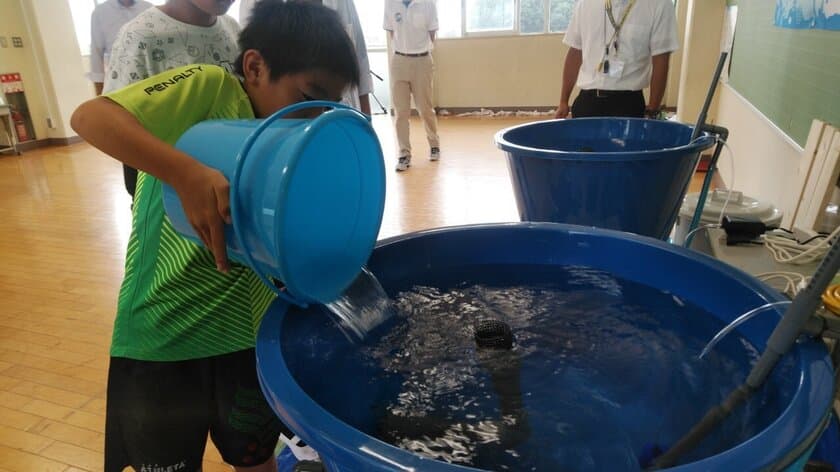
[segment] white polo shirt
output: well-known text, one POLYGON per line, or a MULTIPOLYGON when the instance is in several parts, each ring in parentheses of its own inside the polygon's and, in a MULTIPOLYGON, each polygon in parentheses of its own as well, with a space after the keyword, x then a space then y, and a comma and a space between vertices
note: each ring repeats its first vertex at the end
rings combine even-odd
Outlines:
MULTIPOLYGON (((598 71, 599 65, 604 58, 605 45, 615 31, 606 14, 605 0, 578 0, 563 42, 571 47, 581 50, 583 61, 578 75, 577 86, 582 89, 625 90, 642 90, 650 85, 652 66, 650 57, 677 50, 679 46, 677 35, 675 7, 672 0, 637 0, 620 31, 618 39, 618 53, 611 46, 610 53, 615 57, 612 62, 618 61, 623 62, 623 71, 617 78, 598 71)), ((615 22, 619 22, 629 4, 629 0, 612 0, 615 22)))
POLYGON ((393 32, 393 45, 395 51, 407 54, 417 54, 431 51, 432 46, 430 33, 439 30, 437 10, 434 0, 412 0, 407 6, 403 0, 386 0, 384 12, 384 29, 393 32))
POLYGON ((116 0, 108 0, 95 8, 91 16, 91 37, 90 72, 88 76, 92 82, 104 83, 105 77, 105 67, 108 63, 112 46, 121 27, 152 6, 149 2, 142 0, 137 0, 133 5, 128 7, 124 6, 116 0))

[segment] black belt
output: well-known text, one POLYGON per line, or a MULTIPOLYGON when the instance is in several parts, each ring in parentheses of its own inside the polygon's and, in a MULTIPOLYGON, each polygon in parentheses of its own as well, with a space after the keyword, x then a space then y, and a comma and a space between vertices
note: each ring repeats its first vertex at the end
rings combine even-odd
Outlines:
POLYGON ((587 89, 580 92, 581 95, 592 95, 599 98, 604 98, 612 96, 618 96, 636 94, 641 93, 641 91, 621 90, 613 90, 591 89, 587 89))
POLYGON ((429 55, 429 52, 415 53, 404 53, 396 51, 395 50, 395 54, 407 57, 423 57, 429 55))

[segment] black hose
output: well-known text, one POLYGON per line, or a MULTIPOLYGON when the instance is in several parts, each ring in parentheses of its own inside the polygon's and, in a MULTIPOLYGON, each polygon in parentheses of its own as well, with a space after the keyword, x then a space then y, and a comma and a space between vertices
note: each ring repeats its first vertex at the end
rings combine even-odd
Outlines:
POLYGON ((676 464, 679 458, 693 449, 738 406, 745 401, 762 386, 780 359, 788 352, 805 328, 809 325, 809 321, 821 303, 821 295, 829 285, 840 268, 840 244, 833 244, 808 284, 795 298, 770 336, 765 350, 750 372, 746 381, 725 399, 723 403, 713 408, 685 435, 671 448, 653 462, 655 469, 669 467, 676 464))

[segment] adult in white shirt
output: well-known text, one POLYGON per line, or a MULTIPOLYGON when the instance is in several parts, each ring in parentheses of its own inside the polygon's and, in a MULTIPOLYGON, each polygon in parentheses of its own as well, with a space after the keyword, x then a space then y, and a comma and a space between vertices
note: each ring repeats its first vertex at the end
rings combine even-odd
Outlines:
POLYGON ((432 102, 434 65, 431 52, 438 27, 438 18, 435 0, 385 0, 384 29, 389 31, 394 53, 389 62, 392 99, 396 117, 396 130, 399 149, 396 171, 405 171, 410 167, 411 151, 409 128, 410 107, 412 95, 425 127, 426 134, 430 149, 430 160, 437 161, 440 157, 440 143, 437 131, 437 118, 432 102))
POLYGON ((141 13, 153 5, 145 0, 107 0, 95 8, 91 16, 91 40, 90 69, 89 78, 94 84, 97 95, 101 95, 106 74, 105 67, 108 63, 112 46, 121 27, 141 13))
MULTIPOLYGON (((337 12, 340 20, 354 45, 360 73, 360 81, 358 86, 349 87, 343 95, 342 102, 359 110, 367 115, 371 114, 369 95, 373 90, 373 86, 364 34, 353 0, 298 0, 321 4, 337 12)), ((259 0, 241 0, 239 14, 240 21, 242 28, 246 26, 250 18, 254 5, 259 0)))
POLYGON ((675 10, 672 0, 578 0, 563 42, 570 47, 565 61, 561 97, 556 113, 556 118, 565 118, 571 113, 572 117, 601 116, 652 117, 659 114, 667 80, 670 53, 678 49, 675 10), (580 93, 570 109, 569 99, 575 84, 581 89, 580 93), (646 106, 642 90, 650 86, 649 101, 646 106))
MULTIPOLYGON (((232 17, 224 15, 234 0, 167 0, 165 5, 148 9, 126 24, 120 31, 114 43, 109 63, 109 72, 104 83, 104 92, 108 93, 173 68, 193 64, 211 64, 221 66, 233 74, 235 61, 239 54, 238 41, 239 25, 232 17)), ((136 188, 137 170, 124 165, 124 178, 127 191, 133 198, 136 188)))

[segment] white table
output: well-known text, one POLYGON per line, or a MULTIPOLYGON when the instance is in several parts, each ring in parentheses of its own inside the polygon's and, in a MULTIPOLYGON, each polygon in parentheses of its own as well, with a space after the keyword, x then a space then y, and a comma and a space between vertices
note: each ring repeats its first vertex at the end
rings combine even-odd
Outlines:
MULTIPOLYGON (((725 232, 721 229, 710 229, 701 232, 694 238, 692 249, 698 250, 754 276, 764 273, 782 271, 799 273, 805 276, 811 276, 816 270, 818 263, 799 265, 783 264, 776 262, 770 253, 764 246, 747 244, 741 244, 733 246, 726 246, 725 232)), ((781 292, 784 288, 784 283, 777 280, 772 280, 766 283, 781 292)))

